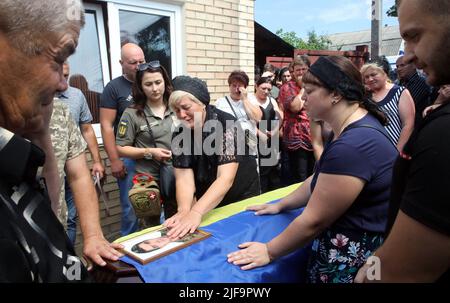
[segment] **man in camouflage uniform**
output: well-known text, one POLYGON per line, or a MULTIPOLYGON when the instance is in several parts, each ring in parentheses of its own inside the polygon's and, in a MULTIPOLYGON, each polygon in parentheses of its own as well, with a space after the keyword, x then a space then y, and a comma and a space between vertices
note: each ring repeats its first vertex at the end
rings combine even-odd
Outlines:
POLYGON ((58 172, 60 178, 59 193, 60 191, 58 203, 54 209, 58 218, 67 230, 67 207, 65 199, 65 185, 64 187, 65 168, 66 162, 80 156, 84 158, 84 151, 86 148, 86 143, 83 139, 80 131, 71 117, 68 107, 64 104, 59 99, 55 99, 53 109, 50 125, 51 138, 57 162, 58 172))
POLYGON ((66 229, 67 219, 67 206, 65 201, 64 182, 64 175, 67 175, 68 182, 73 191, 75 204, 78 211, 83 233, 84 247, 83 251, 85 255, 90 256, 90 259, 100 265, 105 265, 106 263, 102 258, 117 260, 121 255, 116 249, 123 247, 118 244, 111 244, 104 238, 99 219, 98 206, 98 199, 85 156, 86 142, 84 141, 80 131, 71 116, 68 107, 59 100, 55 98, 49 127, 53 147, 57 161, 58 173, 60 178, 59 193, 59 200, 54 210, 58 218, 66 229))

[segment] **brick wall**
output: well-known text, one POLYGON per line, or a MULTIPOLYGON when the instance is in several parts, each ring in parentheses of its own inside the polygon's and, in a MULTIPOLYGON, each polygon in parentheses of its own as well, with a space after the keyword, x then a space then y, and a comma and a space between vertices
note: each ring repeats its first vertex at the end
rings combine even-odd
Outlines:
POLYGON ((186 56, 186 73, 200 78, 207 81, 212 102, 228 93, 227 77, 234 69, 240 69, 246 72, 250 79, 250 84, 253 85, 254 77, 254 0, 187 0, 184 9, 185 14, 186 56))

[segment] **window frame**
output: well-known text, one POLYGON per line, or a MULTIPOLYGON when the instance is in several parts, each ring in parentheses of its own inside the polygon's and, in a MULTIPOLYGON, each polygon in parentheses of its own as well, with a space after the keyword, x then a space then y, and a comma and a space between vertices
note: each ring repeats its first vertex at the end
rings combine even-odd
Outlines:
POLYGON ((122 10, 132 12, 157 15, 168 17, 170 18, 170 34, 171 56, 172 76, 174 77, 182 74, 184 63, 182 53, 182 37, 183 33, 181 23, 181 7, 182 6, 151 1, 133 0, 117 0, 113 1, 107 1, 108 22, 110 46, 111 64, 111 74, 113 79, 122 75, 122 71, 121 67, 118 63, 120 59, 120 28, 119 11, 122 10))
POLYGON ((104 88, 111 79, 110 76, 110 66, 108 58, 108 49, 106 39, 106 35, 105 24, 103 16, 103 12, 101 4, 84 3, 84 10, 91 10, 96 12, 97 32, 100 51, 100 57, 101 63, 100 61, 102 71, 103 81, 103 86, 104 88))
MULTIPOLYGON (((119 64, 121 47, 120 46, 120 29, 119 10, 123 10, 140 13, 147 13, 157 15, 166 16, 170 18, 170 33, 172 77, 184 74, 185 64, 182 40, 184 33, 182 25, 182 8, 184 1, 179 1, 179 4, 172 4, 153 1, 141 0, 98 0, 93 3, 83 3, 85 9, 96 11, 98 40, 100 47, 100 55, 102 68, 104 87, 113 79, 122 75, 121 65, 119 64), (103 13, 106 13, 107 25, 104 20, 103 13), (106 12, 103 8, 106 3, 106 12), (107 44, 107 36, 109 40, 109 44, 107 44)), ((99 146, 103 144, 101 133, 100 123, 94 123, 93 126, 99 146)))

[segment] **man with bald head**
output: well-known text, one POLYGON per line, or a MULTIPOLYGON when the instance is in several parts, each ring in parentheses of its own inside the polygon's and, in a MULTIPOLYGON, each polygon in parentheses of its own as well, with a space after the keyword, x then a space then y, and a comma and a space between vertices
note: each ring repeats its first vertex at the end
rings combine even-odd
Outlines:
POLYGON ((145 59, 143 51, 139 46, 133 43, 127 43, 122 46, 121 53, 121 60, 119 61, 122 66, 123 72, 124 77, 131 82, 134 82, 138 65, 144 63, 145 63, 145 59))
POLYGON ((431 105, 433 101, 437 98, 437 91, 431 86, 426 83, 426 78, 419 74, 414 63, 412 62, 405 62, 404 57, 405 56, 401 56, 397 59, 396 63, 398 79, 398 84, 405 87, 409 90, 414 101, 416 110, 415 115, 415 125, 417 125, 422 118, 423 111, 427 106, 431 105))
POLYGON ((134 160, 125 158, 121 159, 116 148, 115 139, 115 134, 118 128, 118 124, 124 110, 132 104, 132 85, 135 80, 136 72, 139 64, 145 63, 145 59, 143 51, 138 45, 132 43, 128 43, 122 46, 120 63, 123 71, 123 75, 110 81, 104 90, 100 98, 100 119, 101 129, 104 146, 110 161, 112 175, 117 178, 120 192, 120 200, 122 209, 121 228, 121 234, 126 235, 136 231, 138 226, 137 220, 128 198, 128 191, 131 186, 131 180, 134 169, 134 160))
POLYGON ((412 62, 406 63, 403 61, 404 56, 399 56, 396 61, 396 70, 398 78, 401 84, 405 83, 408 79, 416 73, 417 73, 417 70, 415 66, 412 62))

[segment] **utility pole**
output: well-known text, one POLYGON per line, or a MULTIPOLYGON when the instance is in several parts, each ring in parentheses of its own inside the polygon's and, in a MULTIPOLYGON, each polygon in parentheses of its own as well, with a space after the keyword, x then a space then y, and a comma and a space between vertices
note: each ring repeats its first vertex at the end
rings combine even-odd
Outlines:
POLYGON ((382 37, 382 0, 372 0, 372 10, 371 33, 371 58, 373 59, 377 58, 380 54, 382 37))

